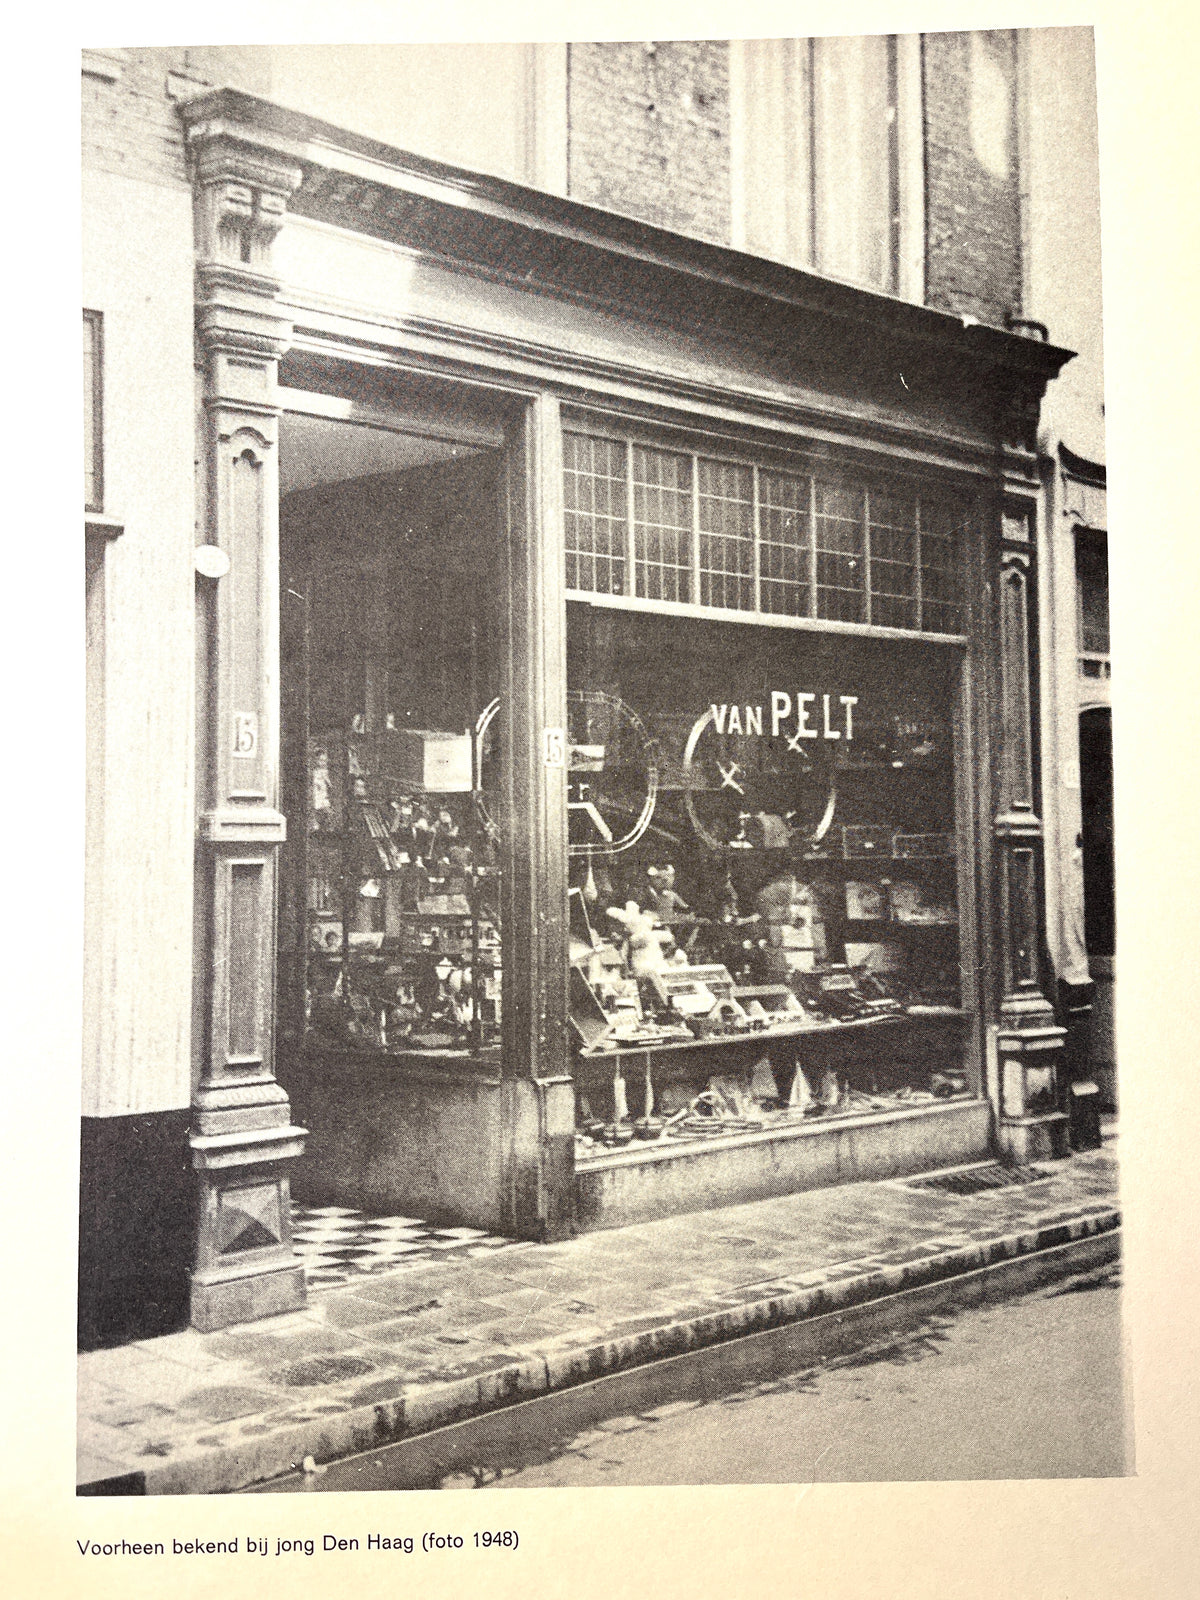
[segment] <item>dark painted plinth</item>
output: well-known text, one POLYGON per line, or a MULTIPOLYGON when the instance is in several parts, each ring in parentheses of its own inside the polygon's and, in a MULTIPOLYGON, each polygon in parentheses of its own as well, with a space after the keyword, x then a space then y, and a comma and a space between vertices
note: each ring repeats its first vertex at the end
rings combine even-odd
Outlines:
POLYGON ((79 1250, 78 1333, 80 1349, 89 1350, 174 1331, 188 1325, 189 1275, 195 1248, 197 1182, 191 1170, 187 1133, 191 1112, 187 1110, 108 1118, 82 1119, 79 1250))

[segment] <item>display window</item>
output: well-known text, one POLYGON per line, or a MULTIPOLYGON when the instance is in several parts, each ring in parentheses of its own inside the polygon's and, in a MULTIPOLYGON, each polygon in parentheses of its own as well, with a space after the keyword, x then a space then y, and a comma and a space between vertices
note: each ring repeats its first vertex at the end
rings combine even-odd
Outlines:
POLYGON ((969 870, 957 781, 962 649, 941 637, 961 626, 953 507, 903 491, 661 452, 579 434, 568 438, 568 659, 571 1020, 576 1049, 577 1156, 586 1162, 639 1139, 667 1145, 826 1118, 880 1114, 971 1094, 966 1047, 973 988, 960 921, 963 874, 969 870), (704 610, 744 613, 728 621, 704 610))
POLYGON ((282 501, 282 647, 285 777, 289 822, 280 918, 281 1017, 285 1038, 318 1050, 448 1059, 498 1052, 502 999, 500 856, 495 796, 489 808, 481 792, 481 751, 493 749, 498 640, 503 638, 489 546, 496 535, 497 452, 467 450, 406 438, 392 453, 417 465, 312 487, 282 501))
MULTIPOLYGON (((566 735, 569 1021, 577 1111, 577 1160, 602 1160, 637 1140, 675 1149, 700 1139, 918 1107, 977 1093, 971 1050, 975 984, 960 909, 970 905, 970 855, 960 780, 964 650, 958 508, 946 497, 836 471, 715 456, 570 430, 565 434, 566 735)), ((411 438, 395 448, 403 468, 341 477, 316 454, 315 481, 281 500, 284 791, 289 827, 279 901, 282 1037, 320 1055, 498 1063, 503 1009, 502 836, 499 768, 501 645, 506 640, 498 511, 502 453, 411 438)))

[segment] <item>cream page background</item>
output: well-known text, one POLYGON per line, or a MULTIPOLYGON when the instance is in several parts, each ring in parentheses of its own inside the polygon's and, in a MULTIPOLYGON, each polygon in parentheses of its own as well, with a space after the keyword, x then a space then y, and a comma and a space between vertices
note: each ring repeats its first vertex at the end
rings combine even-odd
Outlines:
POLYGON ((838 5, 730 3, 403 7, 343 0, 338 6, 296 2, 166 8, 105 3, 85 13, 27 7, 8 24, 8 462, 3 686, 7 759, 3 766, 5 1062, 3 1431, 0 1574, 13 1597, 261 1596, 596 1597, 865 1600, 1181 1600, 1200 1592, 1196 1529, 1198 1420, 1195 1165, 1198 1017, 1196 791, 1197 538, 1193 508, 1197 453, 1196 86, 1200 73, 1200 30, 1192 4, 841 1, 838 5), (546 1490, 470 1498, 467 1493, 90 1500, 74 1498, 74 1353, 82 830, 82 581, 76 504, 78 237, 77 55, 82 45, 137 43, 760 36, 1082 24, 1097 27, 1102 175, 1121 976, 1118 989, 1128 1324, 1138 1475, 1114 1481, 546 1490), (84 1559, 75 1540, 322 1536, 431 1527, 464 1533, 495 1523, 520 1529, 521 1551, 393 1560, 378 1553, 284 1561, 84 1559))

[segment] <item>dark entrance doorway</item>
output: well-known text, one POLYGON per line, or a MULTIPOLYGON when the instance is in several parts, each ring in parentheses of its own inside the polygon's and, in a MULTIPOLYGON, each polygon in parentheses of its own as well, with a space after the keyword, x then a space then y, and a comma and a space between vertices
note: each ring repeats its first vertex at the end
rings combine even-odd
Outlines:
POLYGON ((1116 1080, 1113 1011, 1115 947, 1115 869, 1113 815, 1113 763, 1111 713, 1108 707, 1096 707, 1080 713, 1080 754, 1085 933, 1090 968, 1095 985, 1092 1025, 1092 1073, 1100 1087, 1102 1103, 1107 1109, 1116 1110, 1116 1080))

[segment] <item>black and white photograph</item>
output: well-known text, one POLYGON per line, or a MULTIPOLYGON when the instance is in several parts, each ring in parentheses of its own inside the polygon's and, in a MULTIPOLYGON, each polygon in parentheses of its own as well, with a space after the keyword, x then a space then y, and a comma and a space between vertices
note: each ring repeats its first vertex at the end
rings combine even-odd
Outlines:
POLYGON ((15 1479, 7 1537, 39 1528, 37 1449, 54 1454, 55 1592, 495 1595, 977 1600, 1174 1600, 1164 1553, 1187 1519, 1160 1457, 1197 1425, 1192 1401, 1165 1427, 1142 1372, 1186 1392, 1145 1297, 1191 1319, 1187 1232, 1165 1164, 1187 1155, 1167 1030, 1193 1015, 1195 852, 1172 787, 1191 759, 1187 461, 1128 448, 1151 431, 1124 381, 1134 355, 1183 369, 1196 329, 1172 314, 1196 133, 1179 121, 1175 183, 1129 156, 1185 98, 1194 41, 1170 60, 1171 0, 1124 24, 1105 9, 899 7, 512 13, 487 25, 303 6, 292 28, 279 8, 95 15, 92 44, 60 46, 70 161, 64 349, 82 300, 83 370, 39 357, 58 394, 48 495, 70 503, 72 441, 83 438, 85 551, 56 534, 48 594, 65 690, 13 652, 11 949, 19 1036, 14 1126, 14 1228, 49 1365, 11 1363, 15 1479), (1162 308, 1129 291, 1130 227, 1170 194, 1140 246, 1162 268, 1162 308))
POLYGON ((1109 624, 1096 99, 1092 29, 1082 26, 791 38, 614 42, 90 48, 82 52, 87 758, 79 1295, 78 1494, 97 1496, 503 1487, 1122 1476, 1133 1469, 1121 1325, 1109 624))

